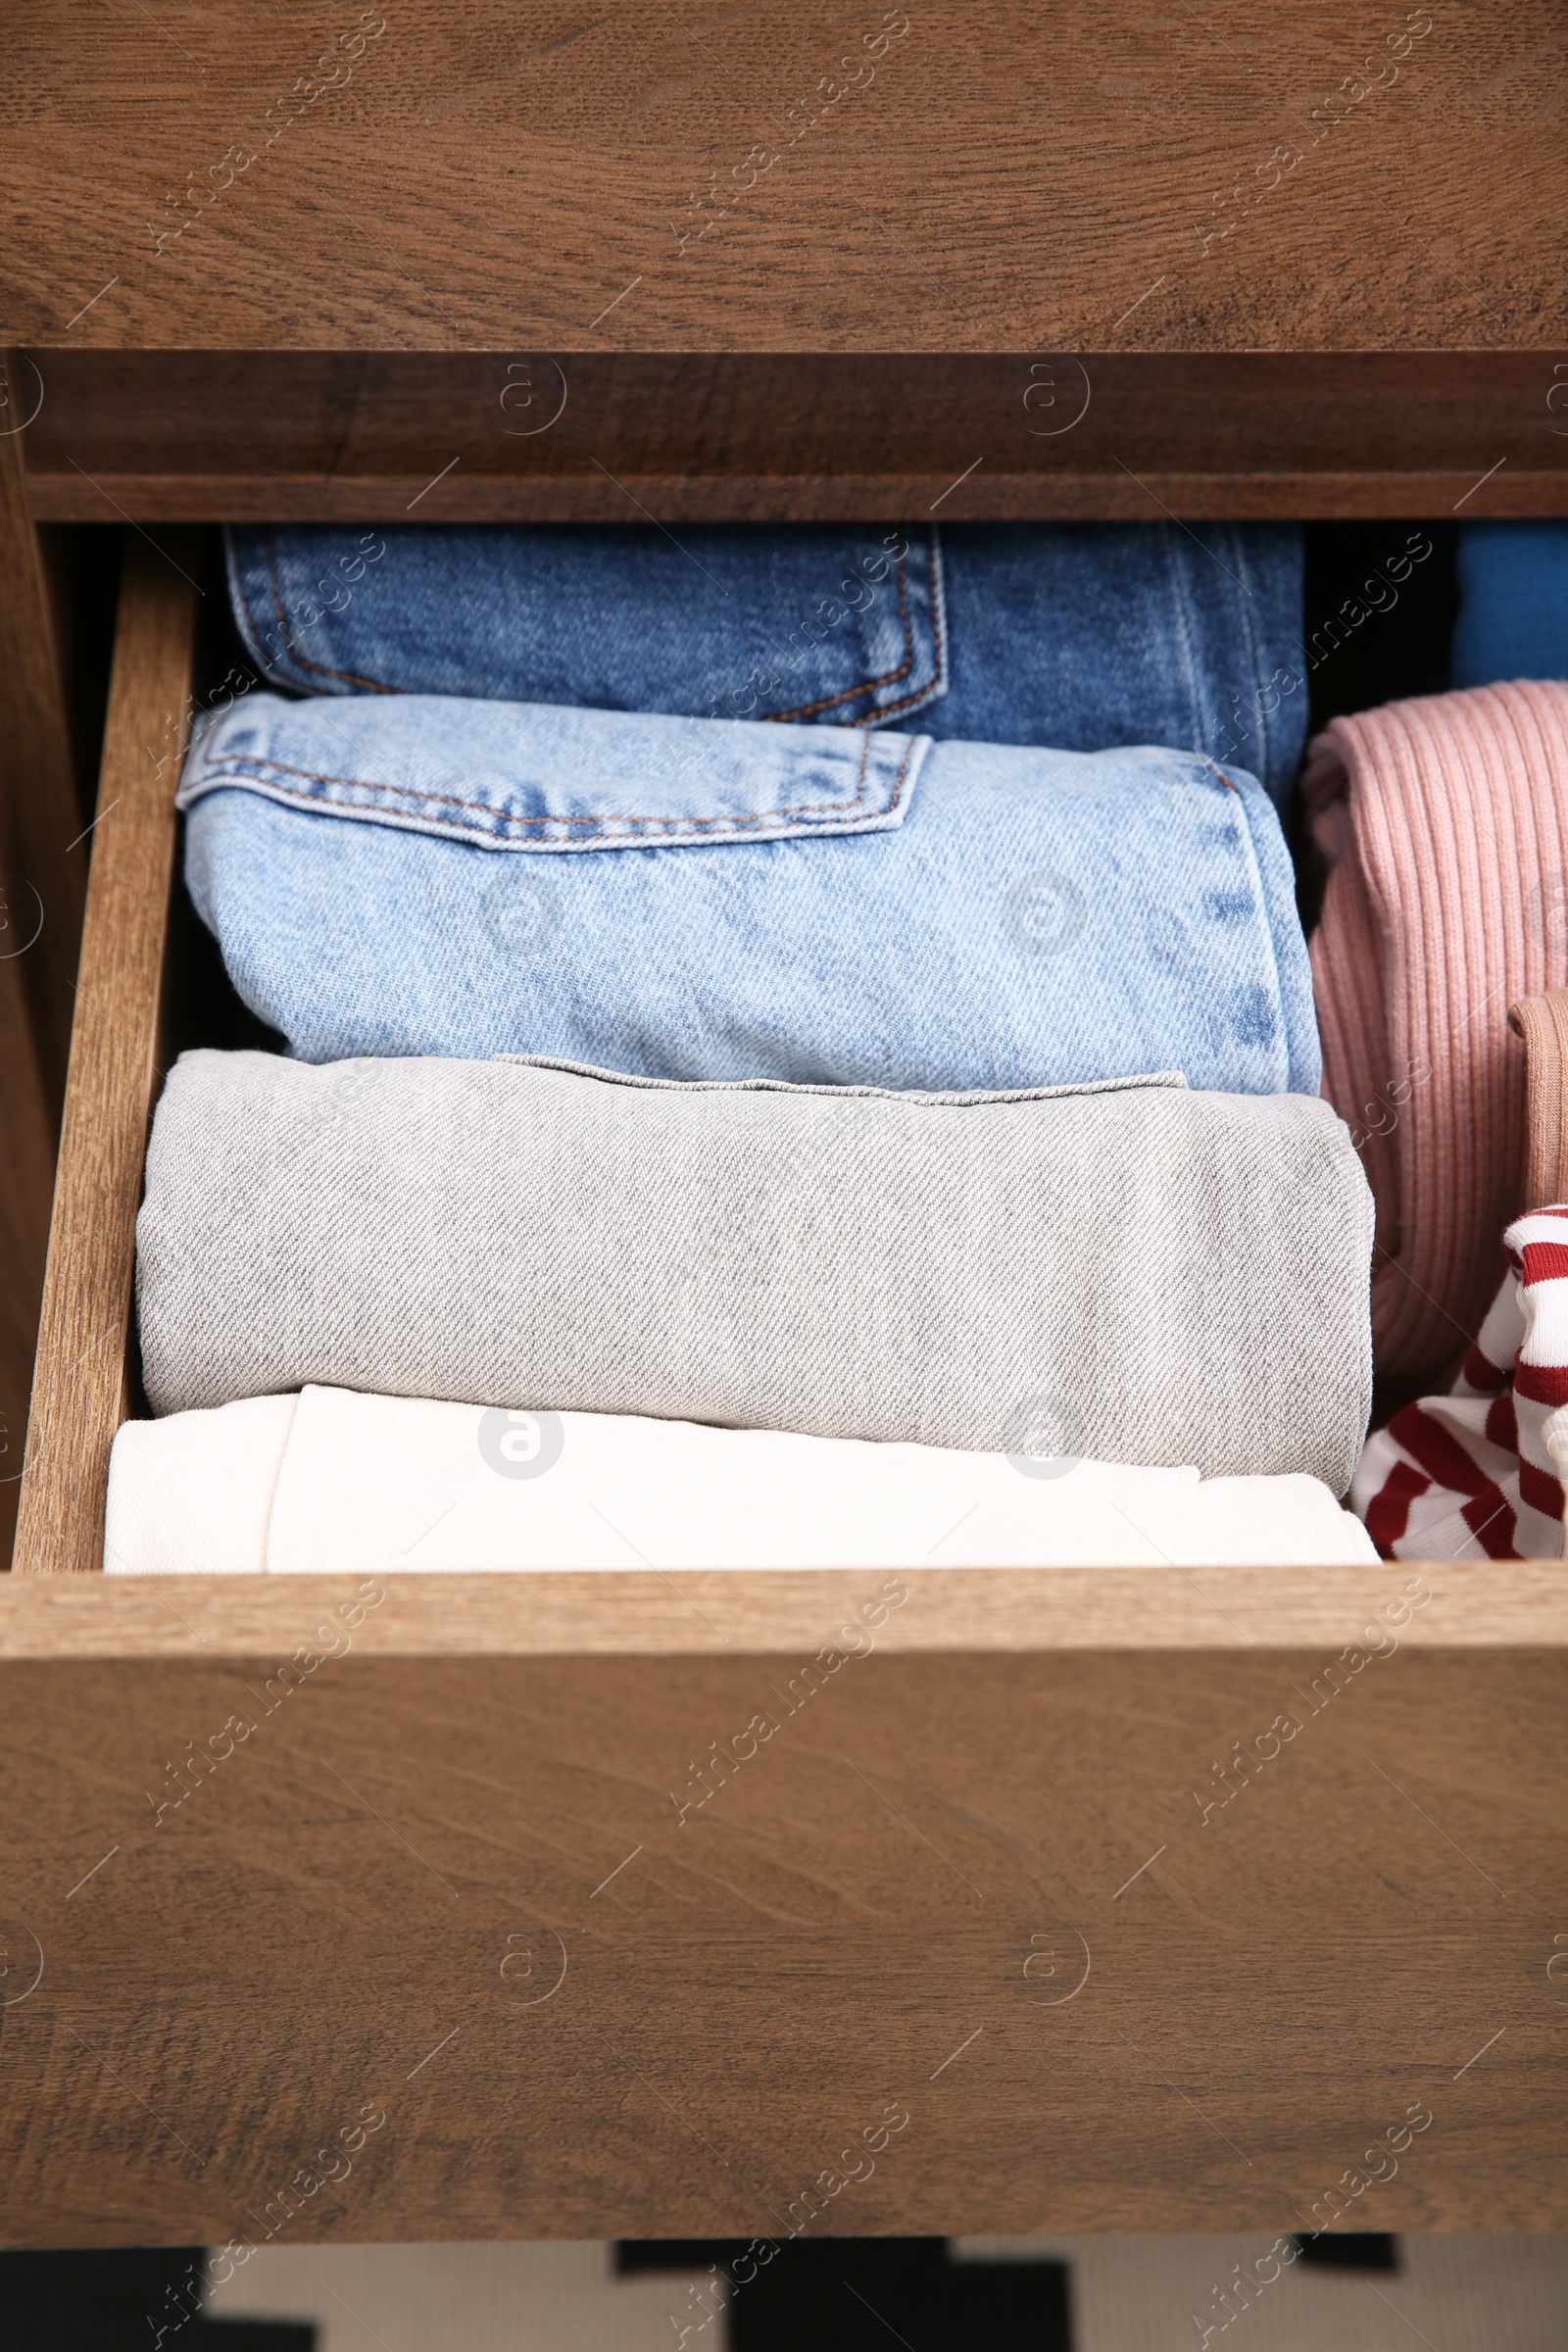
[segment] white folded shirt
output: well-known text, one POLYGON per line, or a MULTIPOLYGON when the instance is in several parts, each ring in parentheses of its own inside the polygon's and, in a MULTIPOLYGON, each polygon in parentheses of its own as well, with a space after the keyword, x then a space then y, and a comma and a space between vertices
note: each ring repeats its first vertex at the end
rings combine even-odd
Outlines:
POLYGON ((1309 1475, 1200 1479, 1195 1467, 1144 1468, 710 1427, 644 1417, 503 1410, 317 1388, 122 1425, 114 1442, 108 1493, 105 1570, 137 1574, 547 1569, 1372 1564, 1378 1557, 1363 1526, 1309 1475))

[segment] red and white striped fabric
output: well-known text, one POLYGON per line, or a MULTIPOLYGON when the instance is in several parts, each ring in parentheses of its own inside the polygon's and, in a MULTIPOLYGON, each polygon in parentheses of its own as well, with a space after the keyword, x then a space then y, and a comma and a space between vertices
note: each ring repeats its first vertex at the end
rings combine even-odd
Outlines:
POLYGON ((1510 1269, 1450 1394, 1409 1404, 1368 1440, 1352 1481, 1349 1499, 1384 1558, 1561 1558, 1564 1551, 1564 1470, 1568 1463, 1568 1205, 1558 1203, 1519 1218, 1504 1235, 1510 1269))

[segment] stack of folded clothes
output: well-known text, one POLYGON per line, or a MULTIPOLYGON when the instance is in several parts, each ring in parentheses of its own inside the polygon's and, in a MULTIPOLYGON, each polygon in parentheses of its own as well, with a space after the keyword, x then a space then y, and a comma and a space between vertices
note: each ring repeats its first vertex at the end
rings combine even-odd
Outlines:
POLYGON ((1524 680, 1397 703, 1332 723, 1311 749, 1301 790, 1315 842, 1331 867, 1312 955, 1327 1097, 1350 1125, 1377 1200, 1377 1262, 1371 1293, 1379 1376, 1411 1386, 1439 1377, 1472 1343, 1503 1270, 1502 1229, 1525 1203, 1525 1062, 1507 1022, 1511 1004, 1568 985, 1568 684, 1524 680))
POLYGON ((1278 810, 1299 757, 1305 710, 1277 685, 1299 632, 1300 548, 1293 530, 997 527, 937 532, 515 530, 231 533, 235 616, 273 682, 198 725, 181 786, 187 884, 239 994, 289 1052, 186 1054, 157 1106, 138 1234, 138 1310, 149 1421, 121 1430, 110 1476, 110 1570, 1370 1560, 1366 1531, 1342 1508, 1369 1416, 1372 1200, 1350 1133, 1325 1100, 1309 961, 1278 810))
POLYGON ((1458 609, 1448 692, 1335 720, 1310 748, 1302 788, 1307 819, 1329 876, 1312 955, 1327 1096, 1349 1123, 1377 1200, 1372 1303, 1376 1368, 1395 1394, 1431 1388, 1370 1438, 1351 1495, 1386 1556, 1441 1558, 1561 1557, 1568 1348, 1558 1297, 1568 1276, 1560 1189, 1568 1169, 1568 524, 1483 521, 1458 532, 1458 609))

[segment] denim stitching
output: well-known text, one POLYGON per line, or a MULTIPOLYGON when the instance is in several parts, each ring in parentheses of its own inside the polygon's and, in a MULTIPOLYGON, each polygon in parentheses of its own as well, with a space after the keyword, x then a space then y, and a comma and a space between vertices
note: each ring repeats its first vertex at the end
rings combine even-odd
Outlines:
POLYGON ((266 658, 259 628, 251 607, 244 567, 235 560, 229 567, 229 576, 237 590, 243 611, 243 620, 239 625, 249 653, 254 654, 258 667, 266 674, 270 674, 274 666, 266 658))
POLYGON ((1245 632, 1249 659, 1254 682, 1258 689, 1254 696, 1254 711, 1258 724, 1258 751, 1262 757, 1254 763, 1260 776, 1268 772, 1271 752, 1269 717, 1263 707, 1267 691, 1261 687, 1261 658, 1253 624, 1252 600, 1248 583, 1248 567, 1237 525, 1233 523, 1229 526, 1231 547, 1237 565, 1238 583, 1241 591, 1240 615, 1245 632))
POLYGON ((905 644, 905 659, 897 668, 868 681, 863 681, 841 693, 784 712, 767 714, 766 723, 785 723, 799 720, 902 679, 912 666, 915 653, 912 622, 908 603, 905 556, 898 558, 899 607, 905 644))
MULTIPOLYGON (((269 528, 264 534, 267 551, 267 566, 274 610, 281 634, 293 660, 301 667, 373 692, 395 694, 401 691, 358 675, 316 662, 299 651, 290 640, 288 622, 281 604, 280 587, 275 564, 273 532, 269 528)), ((255 625, 242 578, 241 592, 246 608, 247 618, 255 625)))
POLYGON ((435 803, 484 813, 503 823, 524 826, 563 824, 588 825, 610 822, 665 825, 716 825, 737 822, 760 822, 784 815, 841 811, 856 807, 865 794, 871 734, 867 732, 862 746, 857 794, 852 802, 806 805, 794 810, 779 809, 705 818, 638 816, 628 812, 606 811, 579 816, 548 815, 535 817, 508 815, 488 802, 474 802, 455 796, 298 768, 264 758, 232 754, 223 764, 229 769, 250 768, 302 777, 313 782, 392 795, 421 803, 435 803))
MULTIPOLYGON (((901 680, 909 672, 915 658, 914 627, 907 600, 905 557, 899 557, 900 611, 906 649, 904 661, 894 669, 836 694, 784 712, 766 714, 761 723, 791 723, 901 680)), ((405 690, 311 660, 292 642, 281 600, 273 531, 264 531, 267 570, 274 613, 291 660, 299 668, 372 692, 396 695, 405 690)), ((932 613, 935 664, 934 684, 940 684, 943 658, 940 603, 933 589, 932 613)), ((259 653, 263 645, 262 633, 253 611, 244 568, 238 572, 241 601, 259 653)), ((920 686, 871 715, 887 717, 923 699, 932 689, 920 686)), ((927 526, 929 547, 934 547, 937 526, 927 526)), ((270 671, 274 665, 263 658, 262 666, 270 671)))
MULTIPOLYGON (((652 821, 675 829, 718 823, 763 824, 792 812, 776 811, 748 816, 718 819, 627 819, 622 821, 637 823, 652 821)), ((261 779, 256 787, 267 794, 321 813, 323 806, 318 795, 296 791, 268 779, 261 779)), ((906 772, 920 738, 908 738, 885 812, 892 815, 903 799, 906 772)), ((350 819, 376 818, 393 812, 328 803, 327 811, 350 819)), ((593 824, 601 819, 524 819, 501 818, 502 823, 568 822, 593 824)), ((249 779, 220 775, 215 781, 216 785, 230 780, 243 788, 249 779)), ((400 790, 404 788, 359 785, 364 790, 400 790)), ((464 807, 484 808, 484 804, 458 803, 464 807)), ((351 779, 322 779, 352 784, 351 779)), ((477 833, 478 828, 466 828, 470 835, 477 833)), ((264 767, 265 761, 252 763, 264 767)), ((280 771, 302 773, 310 771, 280 771)), ((451 796, 423 796, 431 798, 451 796)))
POLYGON ((938 526, 930 526, 933 553, 932 616, 935 670, 932 688, 918 688, 876 713, 877 717, 885 719, 913 705, 917 705, 942 684, 946 657, 943 630, 943 601, 941 593, 940 558, 936 551, 938 526))
POLYGON ((1201 686, 1194 655, 1189 621, 1187 577, 1182 565, 1183 554, 1168 523, 1159 527, 1171 584, 1173 612, 1179 634, 1195 735, 1194 750, 1201 751, 1206 722, 1201 686))
MULTIPOLYGON (((239 770, 267 771, 267 782, 279 775, 296 775, 313 782, 392 795, 423 805, 434 803, 485 814, 502 827, 593 826, 613 823, 683 830, 773 822, 822 813, 840 816, 850 814, 866 796, 871 730, 864 733, 857 793, 850 802, 816 804, 759 812, 740 812, 713 817, 650 817, 621 812, 601 812, 590 816, 511 816, 489 805, 442 794, 299 769, 267 760, 232 756, 220 762, 203 754, 203 768, 215 781, 225 775, 242 784, 251 780, 239 770)), ((910 758, 919 737, 910 737, 896 774, 888 813, 898 807, 910 758)), ((321 796, 277 785, 273 788, 283 796, 318 809, 321 796)))
MULTIPOLYGON (((1280 947, 1273 922, 1264 921, 1265 953, 1273 984, 1271 1007, 1280 1037, 1274 1055, 1275 1066, 1283 1068, 1285 1091, 1289 1092, 1296 1045, 1287 1003, 1284 978, 1280 965, 1280 947)), ((1267 909, 1269 903, 1252 817, 1246 799, 1228 777, 1221 777, 1238 802, 1241 846, 1255 905, 1267 909)))

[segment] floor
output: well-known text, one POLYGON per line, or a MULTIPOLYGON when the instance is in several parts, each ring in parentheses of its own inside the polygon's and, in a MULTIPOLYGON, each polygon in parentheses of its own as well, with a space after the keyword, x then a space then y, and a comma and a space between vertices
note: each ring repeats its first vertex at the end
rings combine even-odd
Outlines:
POLYGON ((757 2352, 774 2346, 949 2352, 972 2342, 978 2352, 1159 2352, 1160 2347, 1243 2346, 1246 2352, 1568 2352, 1568 2236, 1450 2235, 1369 2241, 1370 2266, 1331 2269, 1315 2258, 1336 2246, 1311 2247, 1312 2260, 1281 2261, 1269 2237, 1064 2238, 827 2242, 810 2248, 811 2274, 772 2288, 766 2273, 727 2290, 710 2269, 643 2269, 643 2252, 595 2244, 265 2249, 207 2304, 211 2316, 315 2320, 318 2352, 757 2352))

